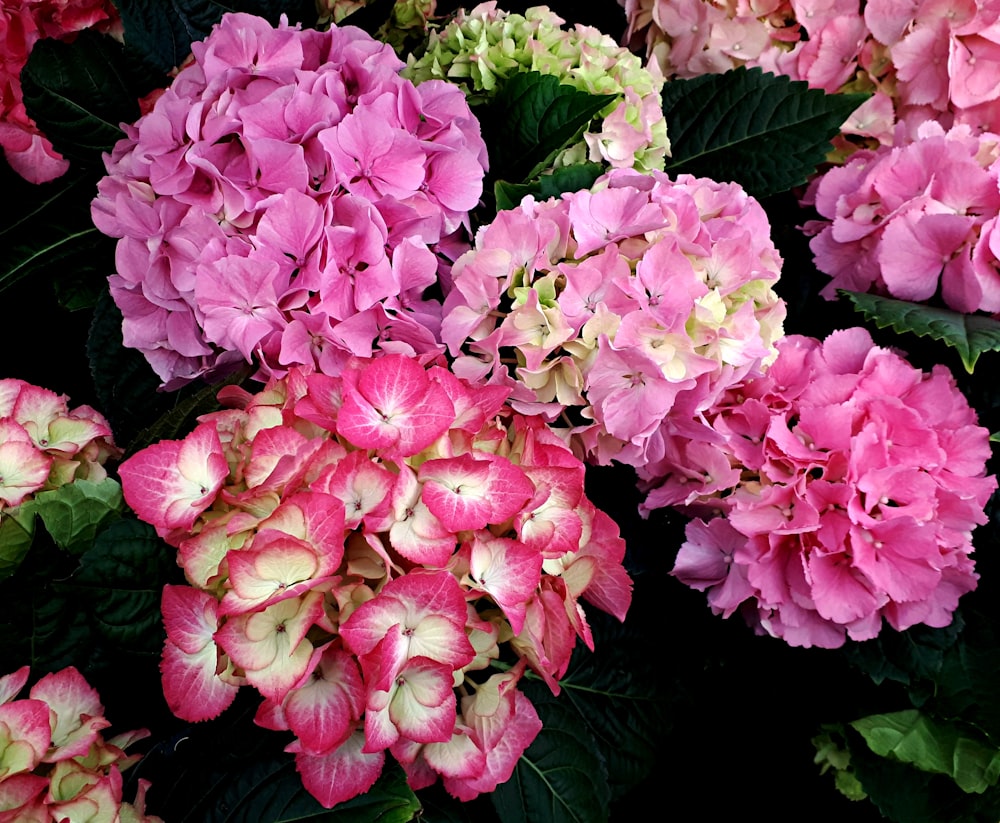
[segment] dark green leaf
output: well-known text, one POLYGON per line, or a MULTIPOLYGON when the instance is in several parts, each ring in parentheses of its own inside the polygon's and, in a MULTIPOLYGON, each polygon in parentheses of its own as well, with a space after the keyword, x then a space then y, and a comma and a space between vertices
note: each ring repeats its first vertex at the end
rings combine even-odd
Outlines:
POLYGON ((28 276, 45 276, 48 280, 71 271, 76 278, 100 283, 113 269, 114 241, 98 232, 90 218, 90 202, 95 192, 93 176, 72 171, 53 183, 36 186, 20 179, 6 181, 5 195, 9 202, 16 202, 19 208, 7 210, 0 229, 0 294, 28 276))
POLYGON ((559 151, 576 141, 594 116, 614 99, 616 95, 593 95, 559 83, 558 78, 536 72, 521 72, 508 79, 494 99, 477 110, 483 122, 483 135, 487 142, 493 177, 515 183, 529 181, 546 169, 559 151))
POLYGON ((24 510, 22 506, 0 513, 0 580, 6 579, 15 573, 31 546, 34 537, 35 523, 34 513, 30 509, 24 510))
POLYGON ((542 730, 521 757, 510 780, 498 786, 491 797, 503 823, 596 823, 607 820, 610 797, 606 770, 595 741, 585 724, 581 723, 575 710, 545 690, 531 691, 531 698, 543 724, 542 730))
POLYGON ((704 75, 690 79, 673 79, 663 87, 662 98, 671 144, 671 156, 666 170, 671 173, 689 173, 725 182, 736 182, 757 198, 772 195, 804 183, 824 161, 831 141, 851 112, 868 97, 862 94, 829 94, 808 87, 807 83, 763 72, 760 68, 739 68, 720 75, 704 75))
POLYGON ((291 823, 295 821, 311 821, 327 823, 407 823, 415 818, 421 807, 416 797, 406 784, 405 775, 398 766, 389 765, 374 786, 367 792, 330 810, 325 808, 305 790, 290 755, 257 760, 222 775, 211 795, 211 802, 206 804, 206 814, 199 819, 204 823, 291 823))
POLYGON ((955 618, 946 628, 934 628, 918 624, 904 632, 883 632, 877 637, 863 643, 852 643, 845 646, 842 653, 852 663, 866 672, 877 685, 888 679, 908 685, 919 680, 935 680, 942 670, 946 653, 954 646, 963 626, 962 618, 957 614, 955 618))
POLYGON ((839 294, 850 299, 867 320, 874 321, 879 329, 891 326, 898 333, 909 332, 921 337, 925 336, 941 341, 957 350, 968 373, 972 374, 981 353, 1000 350, 1000 320, 983 315, 969 314, 865 293, 839 290, 839 294))
POLYGON ((565 192, 572 192, 589 189, 600 175, 604 172, 604 167, 596 162, 559 167, 524 184, 513 184, 501 180, 496 182, 494 189, 497 210, 512 209, 518 206, 523 198, 530 194, 540 201, 556 197, 565 192))
MULTIPOLYGON (((125 42, 144 62, 164 75, 182 64, 191 52, 191 43, 205 38, 226 12, 233 11, 245 12, 267 18, 273 25, 282 13, 287 13, 293 23, 303 19, 304 2, 298 0, 194 0, 115 0, 125 28, 125 42)), ((315 7, 313 7, 311 22, 316 23, 315 7)))
POLYGON ((75 553, 81 552, 91 545, 99 532, 110 522, 119 517, 123 507, 121 487, 114 478, 108 477, 100 482, 78 480, 55 489, 38 493, 30 503, 30 510, 38 514, 55 543, 62 549, 75 553))
POLYGON ((70 43, 49 39, 40 40, 35 46, 21 75, 26 111, 37 123, 56 149, 71 161, 99 165, 101 153, 110 150, 123 135, 119 124, 136 120, 139 115, 138 97, 140 92, 130 79, 122 45, 109 36, 85 29, 70 43))
POLYGON ((861 734, 869 746, 876 754, 912 764, 923 771, 940 773, 951 777, 963 791, 981 793, 996 783, 1000 774, 1000 750, 944 722, 935 720, 915 709, 886 714, 874 715, 854 721, 850 725, 861 734))
POLYGON ((64 593, 71 592, 88 617, 88 623, 95 636, 113 646, 136 652, 158 654, 162 646, 163 633, 161 623, 160 602, 163 585, 177 577, 176 552, 160 540, 151 526, 136 520, 123 519, 113 523, 99 535, 92 548, 81 557, 79 569, 64 583, 59 584, 59 590, 64 593))

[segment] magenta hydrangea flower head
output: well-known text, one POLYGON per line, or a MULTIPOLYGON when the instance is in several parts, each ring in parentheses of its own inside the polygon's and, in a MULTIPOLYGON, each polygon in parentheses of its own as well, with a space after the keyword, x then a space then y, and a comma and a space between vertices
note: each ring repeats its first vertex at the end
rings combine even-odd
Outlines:
POLYGON ((387 750, 402 764, 414 789, 442 779, 449 793, 467 800, 504 782, 542 726, 534 708, 515 686, 529 666, 557 693, 577 638, 594 647, 581 599, 623 620, 631 599, 631 582, 622 564, 625 546, 612 520, 584 495, 584 466, 541 420, 511 412, 503 388, 470 385, 437 364, 426 368, 407 356, 391 353, 377 359, 353 359, 336 378, 295 368, 254 396, 235 388, 219 394, 231 407, 206 417, 186 439, 156 443, 121 464, 124 499, 174 547, 189 585, 167 585, 161 601, 167 637, 161 665, 165 698, 176 715, 193 722, 215 717, 230 704, 240 686, 251 685, 265 697, 256 720, 263 727, 292 731, 296 739, 290 746, 306 788, 328 807, 368 790, 382 771, 387 750))
POLYGON ((140 350, 169 387, 242 361, 257 364, 261 380, 299 364, 335 374, 350 355, 371 356, 374 348, 415 353, 435 352, 439 305, 422 299, 444 262, 435 252, 438 244, 468 229, 468 211, 479 202, 487 159, 478 124, 459 89, 441 81, 415 86, 398 74, 403 66, 390 47, 351 27, 304 31, 243 14, 226 15, 204 42, 193 44, 194 58, 105 160, 109 175, 100 182, 92 211, 97 228, 119 240, 111 292, 124 317, 124 343, 140 350))
POLYGON ((856 291, 869 291, 911 301, 926 301, 938 295, 950 308, 963 312, 1000 312, 1000 238, 995 231, 1000 207, 1000 135, 990 132, 976 133, 967 126, 956 126, 947 131, 933 122, 919 127, 915 140, 897 147, 860 152, 841 167, 831 169, 812 186, 809 197, 824 220, 809 221, 803 229, 814 236, 810 242, 817 268, 833 278, 821 293, 832 300, 838 288, 856 291))
POLYGON ((559 78, 559 82, 590 93, 621 95, 600 111, 579 142, 560 153, 553 163, 557 166, 590 161, 612 168, 662 169, 670 147, 660 94, 664 80, 660 72, 647 70, 638 57, 595 28, 577 23, 571 30, 562 28, 565 21, 545 6, 528 7, 523 15, 504 11, 493 1, 480 3, 470 10, 459 9, 454 18, 428 34, 426 47, 410 53, 404 75, 419 83, 432 79, 444 79, 462 86, 473 105, 494 97, 511 76, 530 70, 559 78))
POLYGON ((740 186, 682 175, 673 181, 660 171, 645 175, 629 170, 615 170, 598 180, 593 188, 540 203, 527 197, 518 209, 500 212, 494 222, 477 233, 475 247, 455 262, 441 330, 459 376, 508 387, 516 410, 542 415, 591 461, 603 464, 615 460, 637 466, 659 459, 672 434, 692 436, 702 428, 698 418, 729 386, 758 373, 775 355, 774 343, 782 333, 785 306, 772 289, 782 265, 764 211, 740 186))
POLYGON ((986 522, 984 508, 998 481, 984 468, 991 453, 987 430, 979 426, 974 412, 945 366, 923 373, 893 350, 876 347, 867 331, 857 328, 834 332, 824 341, 792 335, 778 342, 779 356, 766 374, 727 391, 705 417, 719 438, 713 443, 676 443, 669 459, 648 470, 649 507, 671 504, 712 519, 691 521, 672 573, 681 581, 707 593, 712 610, 725 616, 739 610, 755 628, 795 645, 829 647, 877 636, 884 620, 899 631, 920 623, 938 628, 949 624, 960 596, 976 587, 971 535, 975 527, 986 522))

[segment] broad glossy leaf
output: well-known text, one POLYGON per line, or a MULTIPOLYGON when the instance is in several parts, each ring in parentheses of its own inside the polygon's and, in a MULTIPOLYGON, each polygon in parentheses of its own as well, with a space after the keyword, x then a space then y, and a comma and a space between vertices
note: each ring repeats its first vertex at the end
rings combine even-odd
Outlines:
POLYGON ((921 770, 949 775, 964 792, 982 793, 995 784, 1000 776, 1000 750, 950 724, 933 719, 915 708, 889 714, 874 715, 853 721, 850 725, 861 734, 869 746, 876 754, 912 764, 921 770))
POLYGON ((515 184, 504 181, 497 181, 494 188, 497 210, 516 208, 524 197, 530 194, 540 201, 556 197, 565 192, 572 192, 589 189, 605 169, 598 163, 585 163, 555 168, 551 173, 543 174, 524 184, 515 184))
POLYGON ((576 140, 596 114, 615 99, 615 95, 593 95, 560 83, 556 77, 535 72, 523 72, 511 76, 491 103, 476 109, 484 122, 483 133, 489 150, 492 177, 516 183, 529 181, 547 167, 558 152, 576 140))
POLYGON ((498 786, 491 796, 500 819, 507 823, 596 823, 607 820, 610 797, 606 770, 595 741, 585 724, 581 723, 576 711, 546 691, 531 692, 530 696, 543 723, 542 730, 520 759, 510 780, 498 786))
POLYGON ((922 337, 926 336, 939 340, 956 349, 968 373, 972 374, 979 358, 984 352, 1000 350, 1000 320, 983 315, 963 313, 860 292, 838 290, 839 294, 850 299, 867 320, 874 321, 878 328, 892 327, 894 331, 901 333, 908 332, 922 337))
POLYGON ((663 87, 662 98, 671 144, 671 157, 666 168, 670 174, 689 173, 725 182, 737 182, 757 198, 785 191, 806 181, 824 161, 832 139, 853 110, 868 97, 863 94, 829 94, 808 87, 806 82, 742 67, 719 75, 704 75, 689 79, 673 79, 663 87))
POLYGON ((119 517, 123 507, 121 485, 110 476, 99 482, 78 480, 56 489, 38 493, 31 502, 31 510, 39 515, 52 539, 60 548, 77 554, 89 548, 100 530, 119 517))
POLYGON ((35 524, 34 514, 30 509, 26 510, 22 506, 15 509, 5 511, 0 518, 0 580, 6 579, 15 573, 30 548, 34 538, 35 524))
POLYGON ((99 165, 101 153, 110 150, 123 135, 119 124, 133 121, 139 117, 138 97, 144 91, 133 83, 121 44, 109 36, 85 29, 71 42, 48 39, 40 40, 32 50, 21 76, 25 108, 57 150, 71 161, 99 165))

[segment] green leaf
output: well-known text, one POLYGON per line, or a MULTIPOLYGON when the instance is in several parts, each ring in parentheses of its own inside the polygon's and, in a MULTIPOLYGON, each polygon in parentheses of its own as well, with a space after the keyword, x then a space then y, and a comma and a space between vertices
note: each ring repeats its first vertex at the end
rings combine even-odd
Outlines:
POLYGON ((805 182, 825 160, 832 139, 853 110, 868 98, 863 94, 827 94, 800 81, 741 67, 719 75, 704 75, 690 79, 673 79, 663 87, 662 99, 672 151, 666 170, 671 173, 688 173, 725 182, 736 182, 757 198, 782 192, 805 182))
POLYGON ((983 352, 1000 350, 1000 320, 983 315, 963 313, 860 292, 841 290, 837 292, 852 301, 856 309, 880 329, 888 327, 899 333, 909 332, 921 337, 926 336, 943 342, 956 349, 968 373, 972 374, 980 356, 983 352))
POLYGON ((55 489, 38 493, 30 503, 30 509, 40 516, 48 532, 57 546, 72 553, 79 553, 88 548, 102 528, 120 516, 123 506, 121 486, 110 476, 101 481, 78 480, 55 489))
POLYGON ((961 633, 964 623, 958 613, 947 627, 935 628, 919 624, 903 632, 884 632, 870 641, 845 645, 841 652, 845 658, 868 674, 876 685, 881 685, 887 679, 910 685, 920 680, 935 680, 942 671, 946 655, 954 646, 961 633))
POLYGON ((300 19, 303 3, 299 0, 206 0, 115 0, 125 29, 125 42, 144 62, 164 75, 182 64, 190 53, 192 42, 203 40, 227 11, 239 11, 254 14, 275 23, 282 13, 288 13, 292 23, 300 19))
POLYGON ((160 602, 163 585, 177 578, 176 552, 161 540, 151 526, 136 520, 122 519, 113 523, 99 535, 94 544, 81 558, 78 570, 65 582, 56 586, 61 593, 70 593, 78 604, 77 608, 84 612, 93 635, 111 646, 131 651, 158 655, 162 645, 163 633, 161 621, 160 602))
POLYGON ((304 789, 291 757, 284 756, 254 761, 237 770, 227 770, 212 793, 201 823, 290 823, 294 821, 322 821, 326 823, 407 823, 417 817, 421 807, 415 795, 407 786, 405 775, 398 766, 388 766, 374 786, 366 793, 336 806, 333 810, 326 809, 304 789))
POLYGON ((497 210, 516 208, 524 197, 530 194, 540 201, 556 197, 565 192, 571 192, 589 189, 604 171, 603 165, 595 163, 587 163, 559 167, 548 173, 540 175, 527 183, 515 184, 500 180, 495 183, 494 190, 497 210))
POLYGON ((607 820, 610 796, 605 768, 593 737, 573 709, 547 692, 532 693, 532 700, 543 724, 542 730, 521 757, 510 780, 498 786, 491 796, 500 819, 507 823, 597 823, 607 820))
POLYGON ((960 732, 952 725, 932 719, 915 709, 888 714, 874 715, 854 721, 850 725, 862 735, 871 750, 881 756, 912 764, 921 770, 950 776, 962 790, 968 793, 982 793, 1000 779, 1000 750, 960 732))
POLYGON ((57 149, 70 161, 100 165, 102 152, 109 151, 123 135, 119 123, 135 121, 139 115, 138 97, 141 92, 131 81, 122 45, 109 36, 99 34, 92 30, 84 30, 70 43, 52 39, 42 39, 33 48, 21 77, 26 110, 57 149))
POLYGON ((519 183, 530 180, 547 168, 557 153, 577 140, 594 116, 614 99, 616 95, 594 95, 560 83, 556 77, 535 72, 521 72, 510 77, 492 101, 479 109, 491 163, 491 173, 494 178, 519 183))
POLYGON ((15 573, 30 548, 34 537, 35 523, 34 512, 17 507, 0 513, 0 580, 6 579, 15 573))
POLYGON ((90 217, 90 202, 93 198, 95 182, 92 176, 73 170, 57 181, 38 186, 18 178, 3 181, 6 200, 18 204, 18 209, 8 209, 0 229, 0 294, 24 278, 34 275, 51 275, 72 271, 76 277, 86 276, 94 280, 103 280, 114 268, 114 240, 103 235, 95 227, 90 217))

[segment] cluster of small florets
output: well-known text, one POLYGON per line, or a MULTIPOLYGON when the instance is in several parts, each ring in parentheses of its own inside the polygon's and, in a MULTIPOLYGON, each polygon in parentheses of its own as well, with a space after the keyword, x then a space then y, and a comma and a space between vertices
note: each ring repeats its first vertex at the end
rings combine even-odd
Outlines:
POLYGON ((106 420, 99 412, 84 404, 70 410, 67 397, 17 379, 0 379, 0 517, 7 510, 18 506, 38 492, 58 488, 79 479, 98 482, 107 477, 104 465, 109 458, 120 456, 120 450, 113 445, 111 430, 106 420))
POLYGON ((174 547, 190 585, 165 587, 162 608, 167 637, 162 664, 164 695, 176 715, 195 722, 217 716, 247 683, 264 695, 257 723, 295 733, 292 751, 306 788, 328 807, 368 790, 381 772, 387 750, 402 764, 415 789, 442 779, 447 790, 463 800, 491 790, 510 776, 518 758, 541 728, 536 712, 515 686, 527 666, 557 691, 577 638, 594 647, 580 598, 623 619, 631 598, 631 583, 622 565, 625 546, 613 521, 584 497, 584 465, 536 418, 521 417, 504 406, 506 390, 469 386, 438 365, 426 369, 408 357, 391 354, 350 365, 338 378, 294 370, 253 397, 239 390, 223 394, 236 406, 208 416, 182 441, 161 441, 134 455, 119 468, 126 501, 174 547), (501 657, 508 663, 491 675, 491 663, 501 657))
POLYGON ((669 145, 660 95, 663 79, 644 68, 639 58, 593 27, 576 24, 570 31, 562 28, 564 21, 545 6, 531 7, 522 15, 497 9, 495 2, 485 2, 467 12, 462 10, 439 31, 431 30, 425 52, 409 58, 404 75, 419 83, 436 78, 461 83, 473 104, 493 97, 510 77, 521 72, 533 71, 557 77, 562 83, 593 94, 623 95, 600 111, 580 143, 563 151, 554 164, 568 165, 588 160, 616 168, 662 169, 669 145))
POLYGON ((979 3, 899 3, 892 0, 873 0, 840 2, 821 0, 779 0, 762 4, 714 0, 618 0, 625 8, 629 22, 628 39, 637 47, 645 43, 647 54, 667 77, 719 73, 738 66, 758 66, 831 93, 850 90, 873 91, 873 96, 855 111, 844 125, 843 132, 871 137, 884 144, 898 143, 925 121, 935 120, 946 127, 961 123, 1000 132, 1000 84, 996 80, 1000 57, 997 41, 1000 29, 995 8, 979 3))
POLYGON ((937 627, 948 625, 960 596, 976 587, 971 538, 972 529, 986 522, 984 507, 998 482, 984 470, 990 454, 989 437, 945 366, 923 373, 893 351, 875 346, 865 329, 834 332, 824 341, 790 335, 778 343, 779 357, 764 375, 731 390, 705 415, 718 440, 676 444, 673 471, 660 467, 668 479, 651 489, 649 505, 686 506, 691 511, 724 516, 692 521, 672 572, 683 582, 707 593, 712 610, 727 616, 738 610, 755 626, 794 645, 838 647, 849 637, 861 641, 878 635, 884 619, 898 631, 920 623, 937 627))
POLYGON ((467 227, 469 210, 479 202, 487 159, 478 124, 459 88, 439 80, 416 87, 398 74, 403 65, 391 48, 353 27, 333 28, 325 32, 270 25, 256 16, 228 14, 204 41, 193 44, 194 59, 116 146, 92 209, 97 228, 119 240, 111 292, 124 317, 124 343, 143 352, 158 375, 170 386, 243 361, 259 365, 261 380, 299 364, 334 373, 350 355, 371 356, 373 346, 412 352, 433 351, 440 305, 422 298, 444 264, 433 249, 467 227))
POLYGON ((30 669, 26 666, 0 678, 0 821, 15 823, 54 823, 58 821, 106 820, 118 823, 161 823, 160 818, 144 813, 144 797, 149 782, 139 779, 135 804, 122 802, 122 772, 139 760, 139 756, 126 756, 124 749, 149 735, 144 729, 104 739, 101 732, 109 726, 99 696, 74 666, 42 677, 30 689, 27 697, 17 697, 27 684, 30 669))
MULTIPOLYGON (((436 0, 396 0, 389 13, 386 22, 377 33, 378 39, 391 45, 400 54, 412 41, 423 42, 436 9, 436 0)), ((351 23, 347 18, 364 7, 373 4, 373 0, 317 0, 317 7, 320 14, 319 25, 351 23)))
POLYGON ((699 430, 698 418, 729 386, 757 374, 775 355, 774 343, 782 333, 785 306, 772 289, 781 268, 764 209, 739 186, 683 175, 672 181, 660 171, 648 175, 617 169, 597 181, 594 188, 540 203, 527 197, 518 209, 500 212, 494 222, 477 233, 475 248, 455 261, 441 334, 455 360, 453 370, 463 378, 507 386, 517 410, 542 415, 590 460, 604 464, 614 460, 639 467, 659 459, 670 436, 699 430))
POLYGON ((1000 234, 996 231, 1000 209, 1000 134, 973 132, 968 126, 956 126, 947 132, 932 121, 919 128, 916 141, 898 147, 859 152, 840 167, 829 170, 814 186, 809 197, 825 220, 807 222, 803 229, 814 236, 810 243, 817 269, 833 277, 822 293, 832 299, 839 288, 855 291, 870 291, 912 301, 926 301, 938 295, 950 308, 963 312, 1000 312, 1000 234))
POLYGON ((69 39, 79 31, 90 28, 105 32, 120 29, 120 22, 116 8, 110 0, 5 0, 0 8, 0 145, 11 168, 31 183, 44 183, 60 177, 68 170, 69 164, 54 148, 25 110, 20 75, 35 44, 42 38, 69 39))

